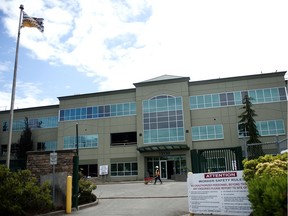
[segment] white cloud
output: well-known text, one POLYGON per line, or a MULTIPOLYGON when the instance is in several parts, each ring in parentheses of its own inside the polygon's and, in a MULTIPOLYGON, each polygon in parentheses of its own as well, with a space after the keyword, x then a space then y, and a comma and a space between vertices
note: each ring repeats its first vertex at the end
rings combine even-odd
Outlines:
POLYGON ((101 90, 107 90, 133 87, 133 83, 138 82, 164 74, 169 74, 183 76, 190 76, 191 80, 197 80, 240 75, 287 70, 288 31, 286 27, 286 21, 288 17, 286 10, 288 3, 284 0, 269 1, 265 0, 247 1, 214 0, 196 1, 185 0, 179 1, 173 0, 167 1, 161 0, 157 1, 147 0, 136 1, 132 0, 120 1, 116 0, 110 1, 106 0, 92 1, 85 0, 71 1, 46 1, 42 0, 10 1, 6 0, 0 6, 6 15, 4 23, 10 35, 14 37, 19 15, 16 9, 23 2, 26 12, 31 16, 44 17, 45 30, 43 35, 36 29, 22 29, 21 40, 21 45, 31 50, 35 58, 48 61, 52 64, 62 64, 74 66, 81 72, 95 79, 99 84, 101 90))
MULTIPOLYGON (((20 108, 24 108, 42 106, 57 104, 58 104, 58 100, 55 98, 42 98, 41 99, 40 94, 42 90, 40 89, 41 85, 39 83, 38 85, 34 83, 26 82, 17 82, 16 86, 17 88, 15 96, 14 108, 16 109, 20 108)), ((0 102, 1 100, 0 110, 8 110, 10 109, 11 101, 11 94, 12 84, 10 83, 4 83, 3 86, 4 91, 0 91, 0 102)))

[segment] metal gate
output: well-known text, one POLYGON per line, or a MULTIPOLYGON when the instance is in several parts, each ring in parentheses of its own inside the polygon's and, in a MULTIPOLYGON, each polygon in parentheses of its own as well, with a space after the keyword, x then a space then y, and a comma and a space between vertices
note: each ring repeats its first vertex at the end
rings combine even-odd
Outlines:
POLYGON ((242 170, 243 168, 242 162, 243 158, 242 153, 242 148, 240 147, 234 147, 236 148, 231 148, 211 149, 191 150, 192 172, 195 173, 216 172, 225 171, 242 170))

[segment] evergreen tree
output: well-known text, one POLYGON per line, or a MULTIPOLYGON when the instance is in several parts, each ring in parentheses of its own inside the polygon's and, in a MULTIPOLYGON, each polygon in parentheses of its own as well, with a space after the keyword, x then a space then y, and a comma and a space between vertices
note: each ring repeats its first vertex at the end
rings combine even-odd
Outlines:
MULTIPOLYGON (((28 151, 32 151, 33 149, 32 132, 29 126, 28 119, 29 118, 25 117, 24 122, 25 125, 20 137, 20 139, 18 142, 18 150, 17 155, 18 159, 24 160, 26 165, 27 157, 26 152, 28 151)), ((26 166, 25 167, 26 169, 26 166)))
MULTIPOLYGON (((252 98, 247 95, 245 95, 243 99, 243 107, 242 105, 241 109, 245 110, 238 116, 240 119, 238 128, 240 133, 244 136, 248 136, 249 138, 246 144, 251 144, 260 143, 262 142, 258 139, 260 137, 259 132, 256 126, 256 121, 255 123, 254 117, 258 115, 255 112, 252 108, 252 104, 251 102, 252 98)), ((247 153, 248 151, 248 159, 252 159, 257 158, 262 155, 264 155, 263 151, 262 146, 261 144, 257 145, 248 146, 247 153)))

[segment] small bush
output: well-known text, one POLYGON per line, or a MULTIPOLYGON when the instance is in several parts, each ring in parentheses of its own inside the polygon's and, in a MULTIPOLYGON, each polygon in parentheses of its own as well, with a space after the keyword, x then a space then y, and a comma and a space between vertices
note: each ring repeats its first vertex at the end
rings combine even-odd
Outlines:
POLYGON ((247 184, 249 193, 248 196, 249 200, 251 203, 253 211, 253 216, 283 216, 287 215, 287 180, 288 174, 287 170, 288 166, 288 162, 287 158, 288 154, 274 156, 270 155, 267 155, 254 160, 244 160, 244 167, 243 176, 247 184))
POLYGON ((82 177, 82 178, 79 179, 79 193, 78 204, 80 205, 90 203, 96 201, 96 195, 91 192, 97 188, 96 184, 95 184, 88 179, 82 177))
POLYGON ((28 170, 24 170, 15 172, 11 172, 9 169, 2 165, 0 165, 0 180, 1 184, 0 191, 1 200, 0 205, 0 215, 25 215, 33 213, 40 213, 48 211, 53 208, 52 198, 50 194, 49 184, 44 184, 40 186, 37 182, 36 178, 32 176, 31 172, 28 170))
POLYGON ((273 156, 271 155, 267 155, 259 157, 258 159, 250 160, 245 159, 243 162, 244 166, 244 170, 243 172, 244 176, 244 180, 247 181, 247 182, 255 177, 255 175, 260 175, 265 173, 269 174, 274 175, 274 174, 287 173, 288 163, 287 157, 288 155, 286 152, 285 154, 273 156))
POLYGON ((257 176, 253 179, 248 182, 248 189, 249 193, 248 198, 252 205, 253 212, 253 216, 268 216, 272 215, 277 216, 284 216, 287 211, 287 175, 284 174, 272 176, 265 174, 261 176, 257 176))

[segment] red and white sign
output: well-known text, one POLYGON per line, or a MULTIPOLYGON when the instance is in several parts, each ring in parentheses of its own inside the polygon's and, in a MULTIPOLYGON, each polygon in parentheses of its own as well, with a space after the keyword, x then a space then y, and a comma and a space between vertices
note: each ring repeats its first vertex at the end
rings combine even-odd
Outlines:
POLYGON ((187 181, 188 189, 188 196, 189 212, 195 214, 201 214, 224 215, 232 215, 234 216, 239 215, 243 216, 248 215, 252 212, 251 205, 248 199, 248 191, 246 183, 242 178, 243 172, 241 171, 232 171, 230 172, 221 172, 205 173, 195 174, 189 173, 187 181))

